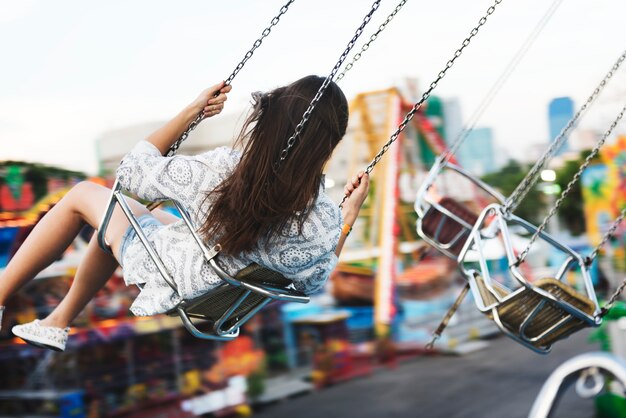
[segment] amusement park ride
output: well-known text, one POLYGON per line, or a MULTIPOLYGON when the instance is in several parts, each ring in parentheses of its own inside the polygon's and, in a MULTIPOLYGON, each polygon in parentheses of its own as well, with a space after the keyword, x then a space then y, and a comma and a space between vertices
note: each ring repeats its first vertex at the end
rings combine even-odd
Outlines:
MULTIPOLYGON (((426 294, 447 288, 454 276, 453 265, 444 257, 425 257, 427 248, 415 231, 416 214, 413 208, 413 201, 420 179, 424 178, 434 156, 448 148, 442 136, 442 126, 435 126, 443 120, 439 98, 432 98, 429 105, 419 111, 398 139, 388 150, 386 159, 379 161, 369 201, 361 211, 360 218, 351 235, 351 243, 340 259, 340 264, 331 278, 333 294, 340 304, 373 304, 375 308, 375 321, 378 332, 384 334, 395 316, 394 287, 399 286, 409 288, 413 294, 426 294), (401 267, 398 259, 405 261, 405 266, 401 267)), ((401 117, 412 106, 397 87, 358 94, 350 103, 351 121, 345 146, 337 152, 342 155, 349 155, 348 167, 350 172, 372 160, 381 147, 385 143, 401 117)))
MULTIPOLYGON (((437 130, 425 115, 425 108, 434 90, 502 0, 495 0, 434 79, 414 104, 405 102, 395 88, 358 95, 351 105, 352 117, 360 122, 354 131, 355 143, 365 145, 365 153, 349 153, 364 156, 371 161, 365 170, 368 174, 379 164, 371 205, 364 215, 363 240, 377 250, 376 277, 374 281, 375 322, 378 335, 386 335, 394 316, 393 287, 397 280, 396 268, 400 233, 410 236, 410 213, 401 202, 400 173, 412 183, 420 168, 430 170, 418 191, 415 206, 418 233, 425 241, 458 264, 467 282, 461 298, 471 289, 477 307, 494 321, 503 332, 524 345, 539 352, 547 352, 553 342, 564 338, 583 327, 598 325, 624 286, 615 293, 606 307, 601 310, 595 296, 588 269, 602 245, 617 228, 626 213, 621 214, 591 256, 584 258, 543 231, 547 223, 590 161, 586 160, 543 223, 537 227, 514 215, 513 211, 537 180, 538 173, 625 59, 626 52, 622 54, 583 106, 555 140, 511 196, 506 198, 457 165, 454 156, 466 136, 461 135, 453 144, 446 144, 437 130), (535 282, 525 261, 534 242, 539 240, 560 252, 565 261, 548 278, 535 282), (508 275, 517 282, 511 287, 492 278, 485 253, 485 241, 502 241, 508 261, 508 275), (478 192, 472 203, 464 202, 440 187, 446 171, 456 173, 470 185, 469 190, 478 192), (416 161, 416 140, 410 140, 412 130, 420 133, 435 159, 422 165, 416 161), (513 226, 523 229, 532 237, 520 253, 513 243, 513 226), (582 274, 582 286, 577 289, 565 282, 570 272, 582 274)), ((208 264, 225 283, 198 300, 181 302, 172 313, 179 316, 185 326, 193 335, 203 339, 230 340, 238 335, 239 327, 271 300, 285 300, 306 303, 308 298, 292 290, 289 280, 261 266, 252 265, 240 272, 226 272, 219 265, 220 247, 206 248, 187 215, 186 208, 174 202, 208 264), (208 332, 201 331, 191 322, 191 317, 208 320, 213 326, 208 332), (225 302, 217 307, 216 300, 225 302)), ((286 158, 327 87, 334 78, 341 79, 402 6, 402 1, 341 74, 337 73, 381 2, 375 1, 330 73, 312 100, 281 153, 277 166, 286 158)), ((122 188, 117 181, 99 229, 98 240, 103 251, 109 249, 104 237, 114 206, 119 204, 164 280, 177 292, 175 282, 169 275, 160 257, 152 247, 125 201, 122 188)), ((228 86, 291 4, 290 0, 264 31, 224 83, 228 86)), ((171 147, 167 155, 174 155, 180 145, 204 118, 201 112, 171 147)), ((625 113, 626 106, 592 151, 597 152, 625 113)), ((411 252, 420 247, 405 242, 404 250, 411 252)))

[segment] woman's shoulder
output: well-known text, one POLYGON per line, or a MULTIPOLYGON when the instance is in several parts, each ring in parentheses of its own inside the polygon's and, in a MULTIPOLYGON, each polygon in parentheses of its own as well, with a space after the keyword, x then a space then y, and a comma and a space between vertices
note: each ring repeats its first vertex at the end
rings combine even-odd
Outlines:
POLYGON ((201 162, 212 167, 217 167, 231 171, 239 162, 241 158, 241 151, 225 146, 221 146, 195 156, 196 159, 201 162))
POLYGON ((320 222, 323 226, 329 230, 337 229, 341 225, 342 217, 340 209, 337 203, 333 201, 327 193, 322 188, 315 202, 310 209, 309 218, 314 221, 320 222))

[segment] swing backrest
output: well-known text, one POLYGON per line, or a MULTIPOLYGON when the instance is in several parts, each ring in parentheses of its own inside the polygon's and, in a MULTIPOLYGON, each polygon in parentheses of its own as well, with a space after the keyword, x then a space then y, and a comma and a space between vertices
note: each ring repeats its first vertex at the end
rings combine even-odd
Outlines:
POLYGON ((444 196, 440 199, 436 199, 431 196, 429 190, 443 173, 450 170, 467 179, 478 192, 487 195, 492 200, 503 203, 504 197, 485 183, 457 165, 451 163, 438 160, 431 169, 427 178, 418 191, 415 203, 415 209, 418 215, 418 219, 416 228, 419 235, 429 244, 450 258, 457 259, 472 229, 478 218, 478 214, 464 204, 449 196, 444 196))
POLYGON ((418 232, 423 238, 437 243, 438 249, 445 250, 446 255, 452 258, 457 258, 474 224, 478 220, 478 215, 469 210, 462 204, 450 197, 444 197, 437 202, 433 202, 426 212, 423 218, 418 219, 418 232))
MULTIPOLYGON (((222 340, 231 340, 238 336, 240 327, 264 306, 272 300, 307 303, 310 298, 294 289, 292 281, 286 278, 279 273, 256 264, 249 265, 232 276, 219 265, 219 245, 209 250, 195 229, 187 211, 179 202, 173 201, 208 264, 223 281, 219 286, 208 291, 205 295, 189 301, 184 300, 167 314, 180 316, 183 324, 191 334, 201 339, 222 340), (203 320, 202 325, 193 322, 192 318, 203 320)), ((178 290, 176 284, 165 267, 163 261, 153 248, 124 198, 120 184, 116 181, 114 185, 110 200, 99 228, 98 240, 102 249, 111 252, 104 236, 114 208, 118 204, 138 236, 142 244, 163 278, 178 295, 178 290)))

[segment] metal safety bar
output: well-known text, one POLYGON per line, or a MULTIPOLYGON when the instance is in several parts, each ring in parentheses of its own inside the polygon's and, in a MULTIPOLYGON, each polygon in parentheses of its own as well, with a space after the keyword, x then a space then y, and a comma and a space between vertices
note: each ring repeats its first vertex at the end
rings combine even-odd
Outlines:
POLYGON ((551 374, 542 387, 532 406, 528 418, 548 418, 553 416, 555 406, 560 398, 572 384, 576 383, 576 391, 581 397, 588 398, 596 396, 605 388, 606 376, 620 382, 622 388, 626 388, 626 362, 614 355, 600 352, 593 352, 579 355, 563 363, 551 374))
MULTIPOLYGON (((207 294, 190 301, 182 300, 169 314, 178 315, 189 332, 197 338, 224 341, 232 340, 239 335, 239 327, 272 300, 277 300, 301 303, 309 302, 309 297, 287 287, 283 289, 269 284, 260 285, 230 275, 217 263, 217 256, 221 250, 219 244, 209 250, 194 227, 188 212, 180 202, 173 201, 190 233, 201 251, 207 263, 224 282, 214 289, 209 290, 207 294), (210 318, 202 314, 194 313, 194 309, 203 305, 213 297, 225 295, 225 292, 240 292, 232 304, 217 318, 210 318), (190 318, 209 319, 212 323, 212 333, 208 333, 197 328, 190 318), (243 305, 253 295, 258 295, 250 306, 240 309, 243 305), (235 313, 244 314, 234 318, 235 313)), ((98 230, 98 243, 102 249, 112 254, 111 250, 105 235, 116 205, 118 204, 166 283, 178 294, 178 289, 174 280, 167 270, 162 260, 148 239, 126 200, 120 183, 117 179, 113 186, 111 196, 98 230)), ((264 272, 278 273, 262 268, 264 272)))

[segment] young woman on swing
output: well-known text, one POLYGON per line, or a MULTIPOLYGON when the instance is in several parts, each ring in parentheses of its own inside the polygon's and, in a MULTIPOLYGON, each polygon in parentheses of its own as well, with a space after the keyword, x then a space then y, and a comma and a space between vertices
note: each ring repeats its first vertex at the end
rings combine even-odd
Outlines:
MULTIPOLYGON (((236 272, 253 262, 276 271, 292 280, 297 290, 310 294, 320 290, 335 265, 344 241, 368 192, 369 176, 361 172, 348 181, 344 191, 348 197, 341 210, 324 192, 322 171, 336 146, 345 134, 348 120, 348 106, 345 96, 335 83, 330 84, 286 159, 280 161, 281 150, 325 78, 309 76, 264 94, 254 94, 253 108, 236 142, 242 145, 242 150, 221 147, 197 156, 163 156, 198 114, 211 117, 221 113, 231 87, 220 83, 208 89, 170 121, 132 149, 124 158, 117 170, 117 176, 123 187, 143 199, 154 201, 176 199, 185 206, 209 247, 220 244, 222 249, 220 259, 226 271, 236 272)), ((13 333, 31 344, 64 351, 71 322, 109 279, 118 265, 122 265, 126 284, 143 284, 141 292, 131 307, 133 314, 142 316, 168 312, 180 301, 162 278, 120 209, 116 208, 106 233, 114 257, 99 248, 94 236, 79 266, 68 294, 48 317, 13 327, 13 333)), ((84 181, 75 186, 37 225, 0 277, 0 319, 8 298, 63 253, 86 223, 97 229, 110 194, 110 189, 84 181)), ((151 213, 140 203, 128 198, 128 203, 177 284, 181 298, 186 300, 199 296, 219 284, 220 280, 206 264, 197 245, 180 219, 158 208, 151 213)))

